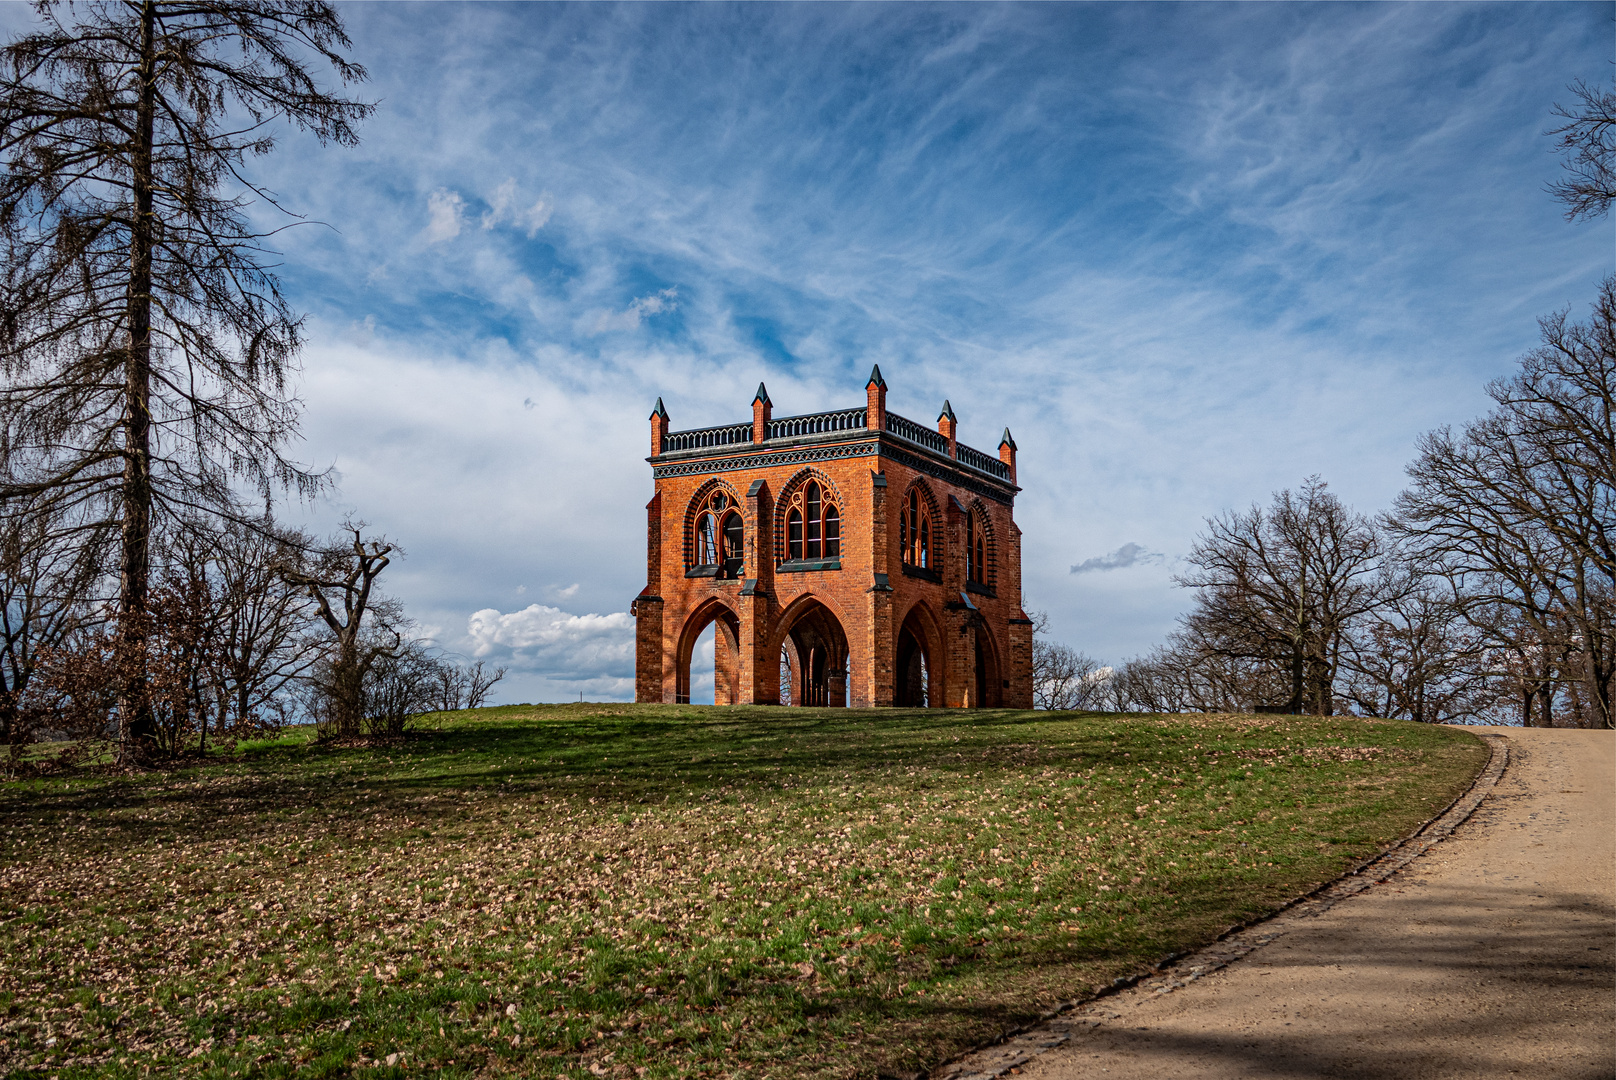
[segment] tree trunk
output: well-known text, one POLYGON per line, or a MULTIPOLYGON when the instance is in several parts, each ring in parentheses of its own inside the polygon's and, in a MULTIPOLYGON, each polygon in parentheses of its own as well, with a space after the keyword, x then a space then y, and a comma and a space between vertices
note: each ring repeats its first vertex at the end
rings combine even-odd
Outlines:
POLYGON ((1594 727, 1609 728, 1613 727, 1612 718, 1611 688, 1609 673, 1601 671, 1598 656, 1593 648, 1585 648, 1583 655, 1585 674, 1589 698, 1592 704, 1592 718, 1594 727))
POLYGON ((124 680, 119 701, 122 758, 128 763, 148 757, 156 733, 146 678, 144 617, 148 596, 152 496, 150 449, 151 312, 153 233, 154 229, 153 150, 156 69, 154 0, 146 0, 141 9, 141 54, 138 68, 139 92, 131 167, 134 210, 131 226, 130 273, 127 300, 129 344, 125 364, 125 390, 119 614, 119 642, 124 680))
POLYGON ((1300 642, 1293 642, 1291 648, 1292 654, 1290 667, 1291 683, 1291 695, 1287 707, 1292 714, 1300 714, 1306 711, 1304 703, 1305 659, 1300 642))

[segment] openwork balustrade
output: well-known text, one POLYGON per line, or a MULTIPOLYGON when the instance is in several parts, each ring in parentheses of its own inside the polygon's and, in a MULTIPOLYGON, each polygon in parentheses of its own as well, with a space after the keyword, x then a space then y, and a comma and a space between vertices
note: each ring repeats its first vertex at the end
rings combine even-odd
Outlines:
MULTIPOLYGON (((868 422, 868 408, 852 408, 767 420, 765 424, 766 441, 783 440, 836 432, 865 429, 868 422)), ((754 431, 753 424, 741 423, 666 433, 661 446, 664 452, 683 451, 752 443, 754 431)), ((949 439, 938 431, 888 411, 884 416, 887 434, 944 456, 949 455, 949 439)), ((1001 480, 1010 480, 1010 467, 1000 459, 961 443, 955 443, 956 460, 970 468, 1001 480)))
POLYGON ((789 438, 822 433, 865 428, 867 421, 867 410, 862 407, 855 409, 846 409, 770 420, 767 425, 767 439, 789 438))
POLYGON ((946 456, 948 452, 948 439, 940 433, 889 411, 886 415, 886 426, 888 432, 898 437, 940 453, 946 456))
POLYGON ((677 451, 752 442, 753 427, 750 423, 734 425, 727 425, 669 433, 664 437, 663 446, 664 451, 677 451))
POLYGON ((956 444, 957 460, 961 463, 1004 480, 1009 480, 1009 466, 996 457, 992 457, 978 450, 963 444, 956 444))

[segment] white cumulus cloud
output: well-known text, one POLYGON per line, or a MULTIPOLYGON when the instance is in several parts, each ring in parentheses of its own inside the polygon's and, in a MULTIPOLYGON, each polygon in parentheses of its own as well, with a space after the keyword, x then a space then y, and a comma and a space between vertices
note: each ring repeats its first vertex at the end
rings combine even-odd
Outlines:
POLYGON ((571 679, 587 680, 603 677, 627 678, 633 676, 635 620, 627 612, 575 615, 547 605, 533 604, 516 612, 504 613, 492 608, 480 610, 470 616, 467 631, 476 657, 499 660, 517 669, 571 679))

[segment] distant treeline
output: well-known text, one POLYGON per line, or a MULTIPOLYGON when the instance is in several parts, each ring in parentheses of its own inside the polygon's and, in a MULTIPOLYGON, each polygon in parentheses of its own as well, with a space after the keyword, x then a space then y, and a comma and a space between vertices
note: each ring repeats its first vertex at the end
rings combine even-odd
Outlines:
POLYGON ((1611 727, 1611 679, 1616 666, 1616 444, 1612 416, 1616 369, 1616 283, 1606 279, 1588 322, 1571 322, 1564 311, 1541 320, 1541 345, 1521 358, 1517 373, 1487 386, 1494 408, 1456 430, 1445 428, 1424 435, 1408 472, 1410 483, 1389 511, 1370 518, 1347 509, 1317 476, 1259 506, 1209 519, 1175 583, 1194 591, 1193 605, 1164 645, 1113 670, 1042 636, 1035 642, 1035 678, 1040 706, 1163 712, 1269 710, 1313 714, 1345 712, 1425 722, 1496 722, 1543 726, 1611 727))

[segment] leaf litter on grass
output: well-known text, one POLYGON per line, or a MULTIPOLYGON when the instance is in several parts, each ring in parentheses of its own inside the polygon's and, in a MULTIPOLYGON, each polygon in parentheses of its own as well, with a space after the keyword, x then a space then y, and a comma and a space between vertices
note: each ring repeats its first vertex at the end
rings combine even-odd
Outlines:
POLYGON ((453 718, 401 747, 333 750, 297 740, 251 748, 237 759, 169 774, 18 782, 0 793, 0 1068, 69 1076, 242 1075, 850 1076, 920 1069, 1286 900, 1410 829, 1449 800, 1486 758, 1478 742, 1461 732, 1350 718, 1121 716, 1088 714, 570 706, 489 709, 453 718))

